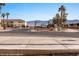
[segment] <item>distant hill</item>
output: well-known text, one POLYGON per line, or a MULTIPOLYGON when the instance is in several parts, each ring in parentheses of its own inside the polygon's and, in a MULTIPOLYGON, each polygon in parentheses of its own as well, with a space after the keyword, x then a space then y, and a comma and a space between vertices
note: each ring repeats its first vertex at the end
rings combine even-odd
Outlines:
POLYGON ((26 23, 30 26, 34 26, 36 21, 36 24, 37 22, 36 26, 42 26, 40 25, 47 26, 48 25, 48 21, 43 21, 37 20, 35 21, 29 21, 26 23))
MULTIPOLYGON (((48 21, 46 21, 36 20, 37 26, 42 26, 40 25, 47 26, 48 25, 48 21)), ((75 19, 77 20, 68 20, 64 23, 68 24, 77 23, 79 23, 79 20, 75 19)), ((34 26, 34 22, 36 21, 29 21, 26 23, 30 26, 34 26)))
POLYGON ((77 20, 68 20, 67 19, 66 24, 72 24, 73 23, 74 24, 79 23, 79 20, 75 19, 77 20))

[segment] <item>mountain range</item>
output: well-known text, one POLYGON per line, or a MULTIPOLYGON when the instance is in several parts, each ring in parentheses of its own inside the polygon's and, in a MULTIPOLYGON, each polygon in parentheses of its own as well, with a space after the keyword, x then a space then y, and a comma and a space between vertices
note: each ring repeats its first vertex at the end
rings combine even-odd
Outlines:
POLYGON ((48 25, 48 21, 46 21, 37 20, 33 21, 29 21, 26 23, 30 26, 35 26, 35 22, 36 22, 36 26, 42 26, 40 25, 47 26, 48 25))
MULTIPOLYGON (((47 26, 48 25, 48 21, 35 20, 36 21, 29 21, 26 23, 30 26, 35 26, 35 22, 36 22, 36 26, 42 26, 40 25, 47 26)), ((69 24, 75 23, 73 24, 78 23, 79 23, 79 20, 75 19, 76 20, 68 20, 64 23, 69 24)))

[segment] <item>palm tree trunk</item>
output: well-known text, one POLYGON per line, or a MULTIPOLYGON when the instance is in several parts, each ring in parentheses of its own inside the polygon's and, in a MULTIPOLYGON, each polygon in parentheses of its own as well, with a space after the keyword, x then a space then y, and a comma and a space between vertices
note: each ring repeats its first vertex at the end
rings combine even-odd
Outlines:
POLYGON ((0 7, 0 15, 1 13, 1 5, 0 7))
POLYGON ((8 20, 8 15, 7 18, 8 20))
POLYGON ((5 20, 3 16, 3 29, 5 30, 6 29, 5 26, 5 20))

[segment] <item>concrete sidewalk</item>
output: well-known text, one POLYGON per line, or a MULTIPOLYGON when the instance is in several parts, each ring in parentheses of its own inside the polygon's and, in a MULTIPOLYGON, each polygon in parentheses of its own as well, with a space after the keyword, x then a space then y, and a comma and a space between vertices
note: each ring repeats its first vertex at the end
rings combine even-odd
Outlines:
POLYGON ((66 52, 68 56, 68 52, 70 54, 78 53, 79 55, 79 38, 75 38, 61 37, 10 37, 12 36, 8 37, 10 36, 6 37, 2 36, 0 38, 0 55, 21 55, 19 54, 24 55, 42 55, 46 54, 44 55, 50 54, 54 54, 54 56, 57 52, 57 55, 64 55, 61 53, 65 53, 66 55, 66 52))
POLYGON ((79 49, 79 38, 69 38, 65 37, 67 38, 63 37, 41 37, 43 38, 39 37, 0 37, 0 49, 79 49))

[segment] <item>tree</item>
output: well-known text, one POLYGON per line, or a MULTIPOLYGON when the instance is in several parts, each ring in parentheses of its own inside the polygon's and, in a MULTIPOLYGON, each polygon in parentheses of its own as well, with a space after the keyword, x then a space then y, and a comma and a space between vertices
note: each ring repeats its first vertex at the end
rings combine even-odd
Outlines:
POLYGON ((48 20, 48 24, 50 24, 50 20, 48 20))
POLYGON ((57 22, 55 17, 54 16, 52 22, 53 20, 53 24, 56 24, 57 22))
MULTIPOLYGON (((6 3, 0 3, 0 15, 1 17, 1 12, 2 6, 6 5, 4 4, 6 3)), ((1 22, 0 20, 0 27, 2 23, 1 22)))
POLYGON ((57 13, 55 17, 56 22, 59 27, 61 23, 60 17, 61 16, 57 13))
POLYGON ((6 15, 8 20, 8 16, 11 14, 7 12, 6 15))
POLYGON ((62 4, 58 11, 60 12, 60 19, 61 17, 60 21, 61 19, 61 25, 63 29, 64 22, 67 20, 66 16, 67 18, 67 13, 65 13, 66 9, 62 4))
POLYGON ((2 6, 5 6, 5 3, 0 3, 0 15, 1 13, 2 6))
POLYGON ((4 19, 6 15, 4 14, 6 13, 2 13, 1 16, 3 19, 4 19))
POLYGON ((67 10, 65 8, 62 4, 61 7, 58 9, 59 13, 58 12, 54 18, 53 16, 52 22, 53 20, 54 28, 57 28, 59 32, 64 26, 64 23, 67 19, 67 15, 68 15, 65 11, 67 10))
POLYGON ((57 13, 55 17, 54 16, 53 21, 54 27, 58 29, 59 32, 61 29, 61 24, 60 15, 57 13))
POLYGON ((6 26, 4 25, 6 25, 4 20, 5 14, 6 13, 2 13, 1 16, 3 19, 3 21, 2 24, 4 30, 6 26))

